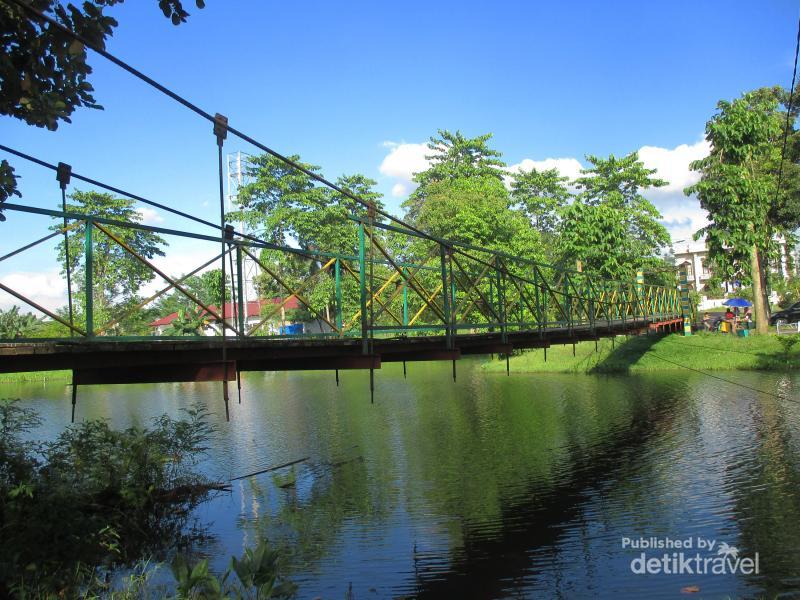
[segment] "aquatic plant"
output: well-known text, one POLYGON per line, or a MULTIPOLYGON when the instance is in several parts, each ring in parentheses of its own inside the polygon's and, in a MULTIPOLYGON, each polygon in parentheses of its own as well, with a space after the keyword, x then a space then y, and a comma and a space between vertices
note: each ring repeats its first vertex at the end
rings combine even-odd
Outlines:
POLYGON ((226 488, 203 477, 196 470, 214 430, 202 408, 188 409, 183 419, 174 419, 165 415, 155 418, 150 427, 132 427, 119 431, 111 429, 106 421, 94 420, 70 426, 52 442, 30 441, 32 430, 41 422, 36 414, 13 400, 1 400, 0 405, 0 540, 0 596, 29 596, 24 590, 43 590, 70 596, 92 579, 96 569, 108 570, 118 565, 133 564, 143 556, 164 554, 169 548, 187 542, 186 523, 191 509, 213 490, 226 488))

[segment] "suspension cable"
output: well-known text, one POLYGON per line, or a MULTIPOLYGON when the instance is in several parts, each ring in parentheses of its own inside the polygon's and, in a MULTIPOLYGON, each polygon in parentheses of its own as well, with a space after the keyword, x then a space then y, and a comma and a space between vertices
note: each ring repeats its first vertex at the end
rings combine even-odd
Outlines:
POLYGON ((775 201, 777 202, 782 182, 784 160, 787 146, 793 103, 798 61, 798 55, 800 55, 800 18, 798 21, 798 28, 796 42, 792 80, 787 108, 785 125, 783 135, 783 140, 777 182, 775 197, 775 201))
MULTIPOLYGON (((111 62, 211 123, 215 123, 215 116, 137 69, 128 63, 110 53, 101 45, 70 29, 42 11, 20 0, 3 0, 14 4, 37 19, 57 29, 68 36, 80 42, 111 62)), ((261 143, 245 133, 236 129, 226 122, 225 129, 237 137, 279 160, 285 164, 370 210, 370 202, 334 183, 297 162, 261 143)), ((459 244, 441 239, 383 210, 374 207, 375 213, 415 233, 424 239, 451 247, 460 254, 477 262, 485 264, 481 259, 461 248, 454 248, 459 244)), ((152 205, 215 228, 219 226, 199 218, 125 192, 84 177, 73 175, 78 179, 128 196, 152 205)), ((0 145, 0 148, 53 169, 51 165, 0 145)), ((244 233, 236 232, 239 237, 261 242, 262 240, 244 233)))

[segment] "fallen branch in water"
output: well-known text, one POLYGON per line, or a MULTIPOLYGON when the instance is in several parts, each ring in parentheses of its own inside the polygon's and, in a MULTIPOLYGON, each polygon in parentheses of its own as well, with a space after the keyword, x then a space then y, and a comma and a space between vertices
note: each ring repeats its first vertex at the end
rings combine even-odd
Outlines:
POLYGON ((310 457, 305 457, 300 459, 299 459, 264 469, 251 473, 230 479, 231 482, 243 479, 273 471, 296 464, 310 460, 310 457))

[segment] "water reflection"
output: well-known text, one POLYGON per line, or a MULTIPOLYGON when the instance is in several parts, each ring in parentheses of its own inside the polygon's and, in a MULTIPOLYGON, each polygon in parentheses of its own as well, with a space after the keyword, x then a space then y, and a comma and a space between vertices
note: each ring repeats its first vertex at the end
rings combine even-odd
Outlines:
MULTIPOLYGON (((104 417, 121 427, 200 402, 217 411, 218 438, 204 468, 215 477, 225 479, 302 457, 310 459, 296 467, 297 485, 281 490, 269 473, 237 482, 232 493, 205 504, 197 514, 215 536, 201 551, 215 557, 217 567, 262 536, 286 547, 293 580, 300 584, 300 597, 342 598, 351 581, 356 597, 430 596, 495 597, 560 596, 675 597, 685 585, 697 585, 705 597, 772 595, 800 590, 799 406, 694 374, 631 376, 493 375, 462 361, 457 384, 452 383, 448 365, 412 363, 406 381, 398 364, 377 371, 376 404, 369 405, 367 373, 343 372, 338 389, 332 373, 247 374, 241 404, 232 405, 232 421, 225 424, 217 387, 206 383, 81 389, 78 417, 104 417), (629 564, 635 554, 621 547, 622 536, 667 536, 675 538, 699 535, 736 545, 742 555, 761 554, 759 576, 632 575, 629 564)), ((69 418, 69 399, 63 387, 51 384, 6 387, 4 394, 21 396, 45 414, 47 431, 57 431, 69 418)), ((730 377, 756 388, 797 397, 798 375, 736 373, 730 377)))

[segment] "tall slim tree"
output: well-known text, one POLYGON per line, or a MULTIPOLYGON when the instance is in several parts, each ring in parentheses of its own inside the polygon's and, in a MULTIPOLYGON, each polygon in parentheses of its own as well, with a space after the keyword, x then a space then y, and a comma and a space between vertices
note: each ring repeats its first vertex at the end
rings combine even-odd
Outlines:
MULTIPOLYGON (((701 172, 701 181, 685 190, 686 195, 696 193, 702 208, 708 212, 710 224, 698 231, 695 237, 703 237, 708 245, 710 255, 715 265, 726 269, 726 275, 738 274, 752 282, 756 325, 759 332, 768 331, 768 304, 765 284, 770 250, 776 233, 789 233, 793 220, 796 227, 797 217, 785 209, 794 201, 789 189, 797 184, 791 182, 779 195, 777 188, 777 176, 781 155, 782 136, 786 115, 780 108, 781 88, 763 88, 745 94, 732 102, 721 100, 717 106, 718 111, 706 124, 706 138, 711 144, 710 156, 691 163, 691 169, 701 172)), ((787 165, 787 174, 795 173, 793 165, 787 165)))

